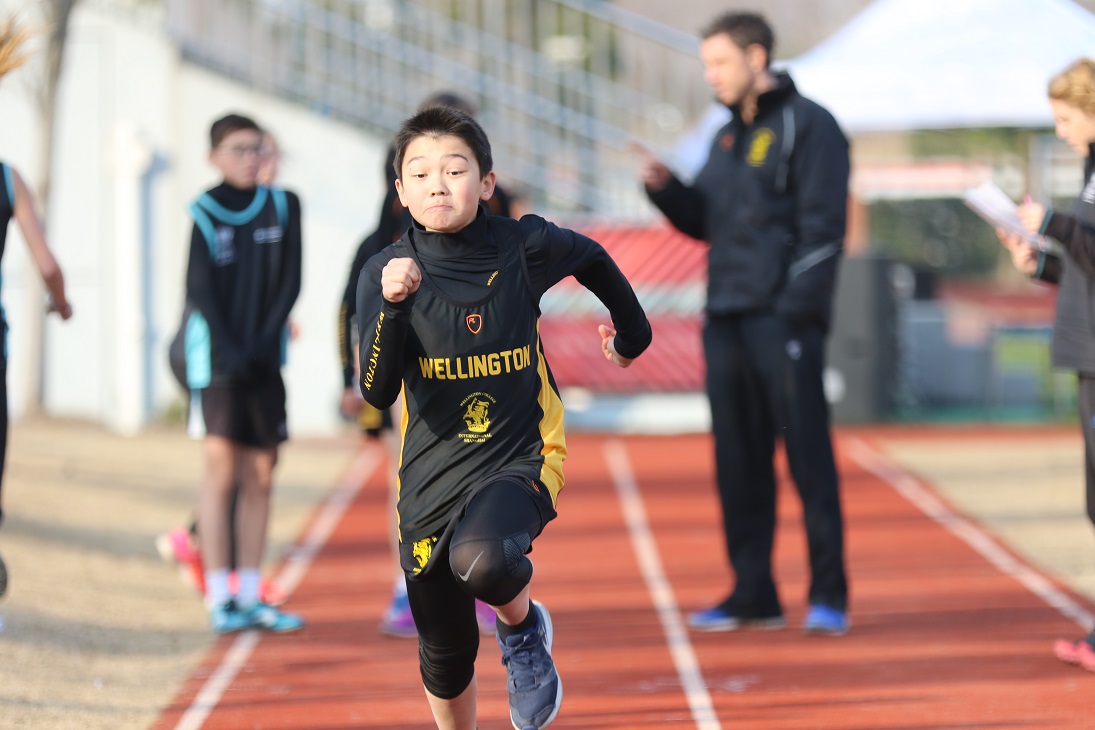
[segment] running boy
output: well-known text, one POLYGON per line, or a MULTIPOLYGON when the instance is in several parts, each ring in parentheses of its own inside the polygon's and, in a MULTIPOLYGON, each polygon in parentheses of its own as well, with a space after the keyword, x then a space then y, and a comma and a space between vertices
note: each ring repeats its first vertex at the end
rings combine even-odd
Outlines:
POLYGON ((650 325, 629 283, 601 245, 531 214, 518 221, 488 215, 480 203, 490 198, 495 184, 490 143, 478 123, 460 110, 435 106, 406 119, 395 139, 396 191, 413 216, 413 226, 402 238, 366 262, 358 288, 361 388, 364 399, 377 408, 386 408, 404 391, 398 512, 400 557, 407 576, 410 603, 419 635, 420 670, 436 725, 440 730, 473 730, 476 723, 475 660, 479 644, 473 598, 489 603, 497 613, 497 635, 507 673, 511 721, 517 729, 546 727, 558 713, 563 690, 551 656, 552 624, 547 609, 530 599, 532 542, 556 514, 556 501, 563 484, 562 463, 566 455, 562 405, 538 336, 539 301, 546 289, 572 274, 607 306, 614 324, 597 328, 606 359, 625 368, 651 343, 650 325))
POLYGON ((198 198, 189 208, 194 219, 187 275, 187 299, 197 307, 186 327, 187 377, 193 394, 191 416, 204 431, 203 448, 204 470, 198 503, 198 526, 212 630, 220 634, 255 627, 280 632, 302 628, 301 619, 260 601, 260 567, 265 547, 273 472, 279 444, 287 438, 285 391, 280 371, 288 332, 286 323, 301 286, 301 214, 299 198, 293 193, 257 185, 262 137, 255 121, 231 113, 212 124, 209 160, 223 175, 223 182, 198 198), (238 588, 234 597, 229 591, 229 553, 234 546, 238 569, 238 588), (229 531, 231 496, 237 474, 240 480, 235 533, 229 531))
MULTIPOLYGON (((376 230, 364 239, 355 254, 339 311, 339 338, 340 356, 343 368, 344 388, 340 411, 346 419, 356 419, 367 437, 380 440, 391 455, 391 473, 389 501, 391 513, 395 517, 398 494, 398 480, 396 472, 399 448, 398 435, 394 431, 392 414, 401 408, 397 402, 383 412, 362 403, 356 376, 354 351, 356 338, 352 336, 357 310, 357 287, 361 272, 367 260, 398 239, 411 225, 411 214, 401 203, 395 190, 394 147, 390 147, 384 165, 386 193, 376 230)), ((393 556, 394 581, 391 601, 381 620, 380 631, 387 635, 400 638, 417 638, 417 632, 408 602, 405 578, 395 549, 396 519, 390 523, 393 540, 393 556)), ((477 108, 467 98, 448 91, 440 91, 421 101, 417 111, 436 106, 448 106, 475 117, 477 108)), ((521 202, 497 184, 492 195, 486 204, 492 215, 514 217, 513 212, 521 202)), ((476 614, 481 634, 493 636, 496 632, 496 613, 482 601, 476 601, 476 614)))

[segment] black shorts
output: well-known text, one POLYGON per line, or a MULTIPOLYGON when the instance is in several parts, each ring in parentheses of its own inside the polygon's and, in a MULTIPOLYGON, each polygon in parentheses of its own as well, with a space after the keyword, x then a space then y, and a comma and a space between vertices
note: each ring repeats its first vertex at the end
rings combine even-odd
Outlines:
POLYGON ((200 407, 200 414, 204 424, 204 435, 221 436, 241 445, 258 448, 274 447, 288 439, 286 409, 286 394, 282 378, 279 373, 252 380, 245 385, 220 386, 212 385, 196 392, 200 407))

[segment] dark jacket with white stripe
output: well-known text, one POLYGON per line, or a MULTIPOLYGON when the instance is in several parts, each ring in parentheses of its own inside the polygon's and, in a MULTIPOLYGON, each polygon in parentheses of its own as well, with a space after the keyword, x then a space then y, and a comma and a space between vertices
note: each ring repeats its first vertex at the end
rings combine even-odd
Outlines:
POLYGON ((707 313, 712 315, 775 310, 792 320, 828 328, 836 273, 845 237, 850 163, 848 141, 829 112, 799 94, 787 73, 776 73, 777 87, 759 97, 757 114, 752 124, 744 124, 738 109, 732 109, 733 119, 715 135, 707 162, 690 186, 675 177, 663 190, 648 192, 650 199, 679 231, 709 244, 707 313))
POLYGON ((1085 187, 1073 205, 1070 213, 1049 210, 1044 218, 1041 232, 1059 242, 1066 255, 1061 256, 1042 250, 1035 278, 1059 285, 1054 325, 1052 348, 1053 363, 1056 367, 1071 369, 1089 377, 1095 376, 1095 145, 1091 145, 1084 167, 1085 187))

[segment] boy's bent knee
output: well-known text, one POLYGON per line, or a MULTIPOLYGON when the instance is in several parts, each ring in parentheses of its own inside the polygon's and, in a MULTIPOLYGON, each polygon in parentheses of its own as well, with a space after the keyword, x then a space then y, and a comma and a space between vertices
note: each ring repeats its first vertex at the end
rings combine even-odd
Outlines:
POLYGON ((514 599, 531 580, 533 569, 532 562, 525 556, 532 541, 525 532, 515 536, 498 539, 488 539, 468 541, 452 545, 449 556, 450 568, 465 592, 491 605, 503 605, 514 599))

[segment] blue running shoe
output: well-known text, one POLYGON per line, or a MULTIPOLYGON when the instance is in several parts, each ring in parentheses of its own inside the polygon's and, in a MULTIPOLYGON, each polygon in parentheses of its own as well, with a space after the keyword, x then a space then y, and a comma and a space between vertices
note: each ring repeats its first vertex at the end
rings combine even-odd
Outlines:
POLYGON ((304 624, 303 620, 297 615, 285 612, 275 607, 265 603, 260 602, 240 611, 248 622, 248 627, 266 630, 277 633, 291 632, 303 628, 304 624))
POLYGON ((712 608, 690 614, 687 621, 689 627, 698 631, 710 632, 729 631, 747 628, 769 630, 782 629, 786 624, 784 617, 780 614, 764 617, 738 617, 720 606, 712 608))
POLYGON ((517 730, 539 730, 549 725, 556 717, 561 705, 562 685, 550 654, 553 636, 553 628, 549 613, 541 603, 533 601, 533 608, 537 613, 538 623, 530 630, 504 638, 499 635, 498 640, 502 653, 502 662, 507 670, 507 687, 512 725, 517 730))
POLYGON ((823 635, 838 636, 846 634, 849 628, 849 623, 845 611, 818 604, 810 606, 803 627, 805 633, 823 635))
POLYGON ((213 631, 218 634, 224 634, 239 631, 250 627, 250 622, 247 616, 239 610, 232 599, 224 603, 214 607, 210 611, 210 621, 213 631))

